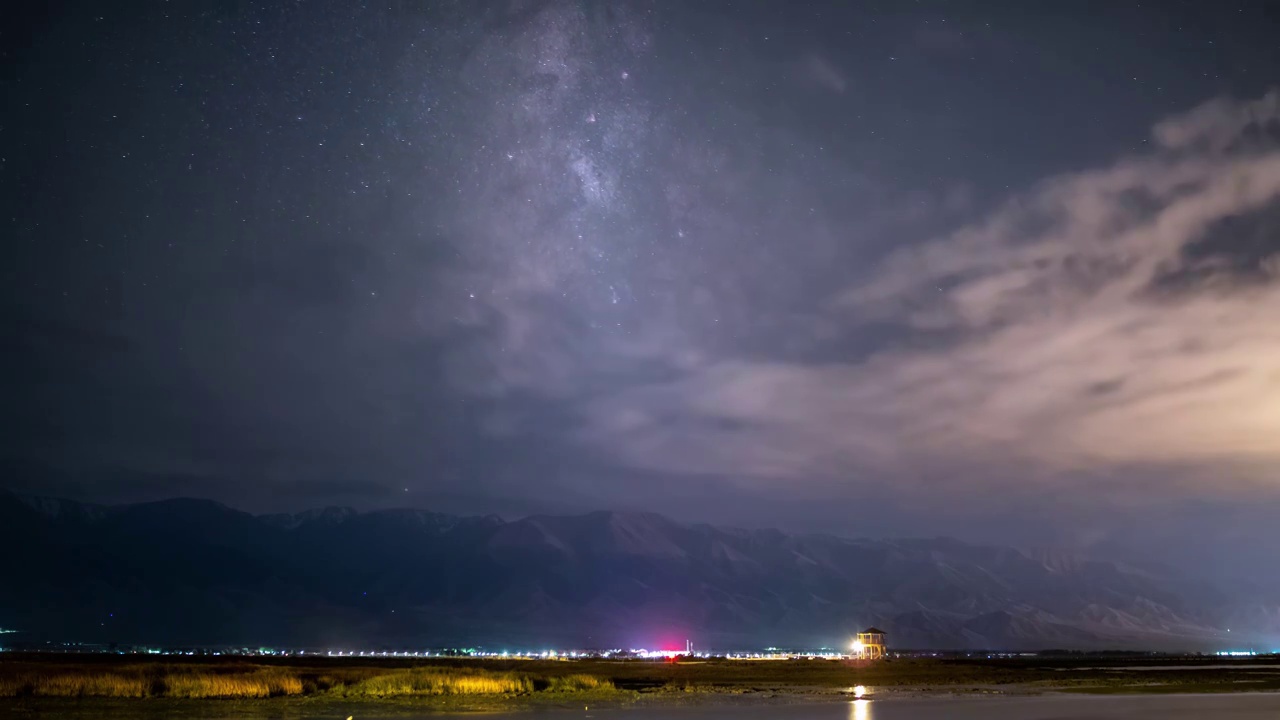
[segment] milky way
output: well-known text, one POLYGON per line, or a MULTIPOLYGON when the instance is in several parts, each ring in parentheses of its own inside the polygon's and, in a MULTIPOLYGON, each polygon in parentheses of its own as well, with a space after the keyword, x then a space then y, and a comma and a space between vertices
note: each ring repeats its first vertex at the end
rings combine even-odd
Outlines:
POLYGON ((116 9, 33 18, 7 53, 3 219, 10 225, 5 316, 17 330, 6 373, 12 425, 3 453, 16 487, 106 500, 196 494, 262 509, 337 502, 514 514, 619 507, 658 510, 686 518, 864 533, 919 533, 1083 545, 1159 546, 1190 522, 1241 527, 1275 509, 1280 429, 1278 224, 1277 50, 1260 9, 1112 7, 1104 19, 1066 8, 1042 15, 940 4, 546 2, 369 6, 336 3, 116 9), (1144 508, 1154 519, 1139 538, 1125 519, 1144 508), (871 501, 882 511, 855 521, 853 509, 871 501))

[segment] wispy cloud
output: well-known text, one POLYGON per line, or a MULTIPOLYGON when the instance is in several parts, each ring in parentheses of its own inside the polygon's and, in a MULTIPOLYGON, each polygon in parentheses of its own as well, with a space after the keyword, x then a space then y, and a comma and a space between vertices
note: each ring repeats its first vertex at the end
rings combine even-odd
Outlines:
POLYGON ((1148 152, 1101 169, 1053 177, 1009 201, 980 222, 888 256, 873 274, 835 296, 826 319, 854 334, 872 324, 899 328, 895 342, 855 362, 802 363, 724 356, 676 378, 598 396, 585 406, 581 440, 646 469, 743 477, 847 477, 869 472, 910 486, 909 478, 952 476, 1018 477, 1021 482, 1139 469, 1162 470, 1205 489, 1266 478, 1280 468, 1280 260, 1264 256, 1244 269, 1217 231, 1230 218, 1267 223, 1280 196, 1280 94, 1249 102, 1217 101, 1157 124, 1148 152))
POLYGON ((816 54, 809 54, 798 64, 798 74, 801 81, 806 84, 817 88, 838 94, 843 94, 848 86, 848 82, 844 74, 831 62, 816 54))

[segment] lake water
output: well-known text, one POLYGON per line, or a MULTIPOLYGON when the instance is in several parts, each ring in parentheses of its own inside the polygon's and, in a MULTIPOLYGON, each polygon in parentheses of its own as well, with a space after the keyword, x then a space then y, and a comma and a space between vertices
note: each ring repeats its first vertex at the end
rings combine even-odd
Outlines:
POLYGON ((1280 693, 1219 694, 1140 696, 1107 696, 1051 695, 1016 697, 921 699, 897 699, 841 703, 733 705, 705 707, 643 708, 603 711, 581 710, 497 716, 484 716, 485 720, 511 719, 568 720, 967 720, 1280 720, 1280 693))

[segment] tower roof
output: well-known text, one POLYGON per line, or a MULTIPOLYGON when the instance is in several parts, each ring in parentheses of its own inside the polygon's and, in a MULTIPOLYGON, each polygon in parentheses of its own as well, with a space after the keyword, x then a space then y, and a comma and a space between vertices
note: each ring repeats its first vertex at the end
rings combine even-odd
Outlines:
POLYGON ((873 626, 864 630, 859 634, 877 634, 882 635, 886 634, 884 631, 873 626))

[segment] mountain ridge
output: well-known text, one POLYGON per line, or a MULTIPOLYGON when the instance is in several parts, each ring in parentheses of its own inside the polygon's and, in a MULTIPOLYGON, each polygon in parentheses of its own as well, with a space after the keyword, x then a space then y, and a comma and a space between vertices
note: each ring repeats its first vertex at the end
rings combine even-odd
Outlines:
POLYGON ((316 647, 337 644, 424 646, 537 642, 587 647, 650 646, 696 637, 705 646, 837 646, 866 624, 885 627, 896 647, 955 649, 1117 648, 1216 649, 1246 628, 1260 635, 1280 628, 1280 603, 1234 598, 1179 576, 1062 551, 971 544, 952 538, 869 539, 680 523, 655 513, 600 511, 579 515, 537 515, 508 521, 496 516, 460 516, 410 508, 367 511, 332 507, 255 516, 212 501, 186 498, 113 507, 0 492, 0 541, 33 549, 10 564, 14 582, 0 588, 0 624, 66 640, 208 644, 271 643, 316 647))

